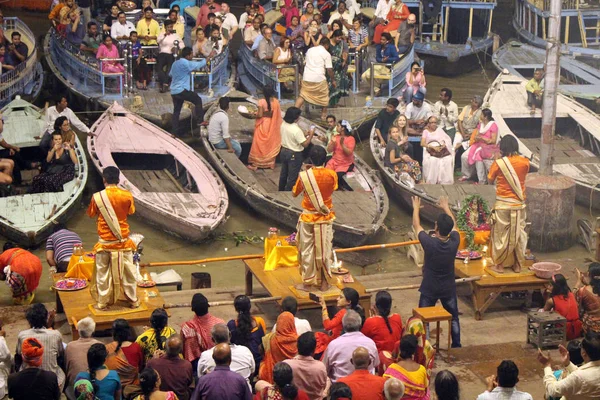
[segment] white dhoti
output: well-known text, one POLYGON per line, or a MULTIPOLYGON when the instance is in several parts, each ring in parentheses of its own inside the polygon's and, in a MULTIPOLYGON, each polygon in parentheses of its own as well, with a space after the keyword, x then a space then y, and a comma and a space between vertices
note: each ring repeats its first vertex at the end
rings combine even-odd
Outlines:
POLYGON ((137 295, 136 273, 137 269, 133 261, 133 251, 129 249, 123 250, 107 250, 103 249, 96 253, 95 264, 95 270, 92 277, 92 282, 90 290, 93 298, 98 303, 98 307, 102 308, 115 303, 119 300, 121 290, 125 296, 127 301, 136 306, 138 302, 137 295))
POLYGON ((333 231, 333 220, 314 223, 310 223, 299 220, 297 227, 297 239, 299 271, 305 285, 311 285, 320 286, 324 277, 328 282, 331 277, 331 267, 333 264, 333 253, 332 249, 333 231))
POLYGON ((490 219, 491 231, 490 235, 491 249, 491 255, 494 265, 504 268, 512 268, 515 272, 519 272, 525 265, 525 254, 528 238, 525 230, 526 224, 526 212, 524 204, 521 208, 505 208, 496 203, 490 219))

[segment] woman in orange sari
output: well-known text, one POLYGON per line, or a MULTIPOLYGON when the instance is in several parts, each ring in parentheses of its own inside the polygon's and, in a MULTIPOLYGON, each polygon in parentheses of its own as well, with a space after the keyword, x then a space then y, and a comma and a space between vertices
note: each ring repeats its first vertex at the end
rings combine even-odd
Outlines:
POLYGON ((391 7, 389 12, 386 18, 385 24, 379 24, 375 29, 373 40, 374 44, 379 44, 380 42, 382 32, 393 32, 397 31, 401 23, 408 18, 410 12, 407 6, 400 0, 395 0, 395 4, 391 7))
POLYGON ((293 358, 297 355, 297 340, 298 336, 296 331, 294 315, 289 312, 283 312, 278 316, 276 326, 276 331, 264 336, 262 340, 262 344, 264 351, 264 357, 259 370, 259 379, 273 384, 273 369, 276 363, 293 358))
POLYGON ((116 319, 113 323, 113 337, 114 341, 106 345, 108 355, 105 364, 108 369, 116 371, 119 376, 123 390, 130 385, 139 385, 139 371, 143 369, 144 359, 143 352, 139 344, 130 341, 131 329, 127 321, 123 319, 116 319))
POLYGON ((280 129, 282 122, 280 104, 276 97, 272 87, 266 86, 263 91, 265 98, 258 101, 258 111, 256 115, 255 131, 248 159, 248 168, 255 171, 259 168, 267 169, 268 168, 273 169, 275 166, 275 160, 281 148, 281 142, 280 129))
POLYGON ((42 273, 42 265, 40 259, 32 253, 18 247, 10 242, 6 242, 0 255, 0 280, 6 281, 12 293, 14 305, 28 305, 32 303, 35 293, 40 281, 42 273))

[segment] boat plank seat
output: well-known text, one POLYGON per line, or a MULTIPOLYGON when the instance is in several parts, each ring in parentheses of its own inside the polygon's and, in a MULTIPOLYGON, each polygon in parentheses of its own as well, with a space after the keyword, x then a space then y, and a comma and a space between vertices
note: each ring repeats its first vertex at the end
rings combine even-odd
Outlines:
POLYGON ((173 178, 169 176, 171 174, 166 170, 122 170, 123 174, 127 177, 127 179, 144 192, 176 192, 180 193, 185 191, 181 185, 173 178))
POLYGON ((461 203, 466 196, 476 194, 482 196, 487 202, 490 207, 492 207, 495 201, 496 193, 495 186, 491 185, 456 184, 452 185, 440 185, 418 184, 415 185, 415 189, 422 191, 434 199, 438 199, 442 196, 448 197, 450 205, 463 204, 461 203))

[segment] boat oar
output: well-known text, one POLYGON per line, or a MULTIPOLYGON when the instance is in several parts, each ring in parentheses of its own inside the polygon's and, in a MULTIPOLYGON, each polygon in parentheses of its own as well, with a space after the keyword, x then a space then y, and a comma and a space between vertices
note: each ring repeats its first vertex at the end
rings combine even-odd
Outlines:
MULTIPOLYGON (((142 264, 139 266, 144 267, 172 266, 181 265, 190 265, 203 264, 213 262, 220 262, 238 260, 243 260, 263 258, 265 254, 248 254, 250 255, 245 255, 222 257, 216 257, 197 260, 180 261, 176 261, 154 262, 142 264)), ((385 248, 392 248, 406 246, 420 243, 416 240, 410 241, 392 243, 360 246, 350 248, 336 249, 335 253, 341 253, 370 250, 385 248)))
MULTIPOLYGON (((401 290, 414 289, 419 288, 422 284, 413 284, 411 285, 395 286, 376 288, 366 289, 365 292, 370 293, 376 292, 384 290, 388 291, 393 290, 401 290)), ((472 277, 464 278, 460 278, 455 280, 456 284, 469 282, 481 280, 483 276, 474 276, 472 277)))
MULTIPOLYGON (((162 308, 166 309, 171 308, 190 308, 192 303, 165 303, 162 308)), ((281 300, 283 297, 266 297, 260 298, 250 299, 251 303, 262 303, 281 300)), ((215 301, 207 303, 212 307, 217 306, 234 305, 234 300, 227 300, 225 301, 215 301)))

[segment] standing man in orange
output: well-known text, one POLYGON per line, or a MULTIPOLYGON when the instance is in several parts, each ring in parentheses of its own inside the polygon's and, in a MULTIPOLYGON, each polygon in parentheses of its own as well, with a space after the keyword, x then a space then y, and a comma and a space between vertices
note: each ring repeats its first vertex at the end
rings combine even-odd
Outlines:
POLYGON ((135 212, 133 197, 129 191, 116 187, 120 179, 120 172, 117 167, 109 166, 103 170, 103 181, 106 189, 94 194, 91 202, 87 211, 89 217, 97 217, 97 227, 99 240, 93 249, 96 253, 95 264, 95 270, 92 278, 91 293, 97 303, 96 308, 102 310, 117 302, 120 296, 121 288, 132 309, 139 307, 136 290, 136 268, 133 262, 133 252, 135 245, 129 237, 129 226, 126 218, 135 212))
POLYGON ((491 227, 490 244, 493 263, 492 269, 499 273, 503 273, 505 268, 511 268, 518 273, 525 264, 525 253, 528 239, 525 230, 526 225, 525 182, 526 176, 529 171, 529 160, 518 154, 518 141, 513 135, 505 135, 500 142, 500 151, 502 156, 493 163, 488 174, 488 180, 490 184, 496 183, 496 200, 491 217, 491 227))
POLYGON ((331 277, 330 269, 333 263, 332 243, 333 237, 333 223, 336 214, 333 212, 332 195, 338 187, 338 177, 334 171, 324 168, 326 157, 326 150, 320 146, 313 146, 308 154, 314 165, 300 173, 292 192, 294 197, 304 193, 302 204, 303 211, 299 219, 297 229, 297 240, 299 269, 303 282, 302 289, 308 291, 312 288, 318 288, 325 292, 329 287, 328 281, 331 277))

